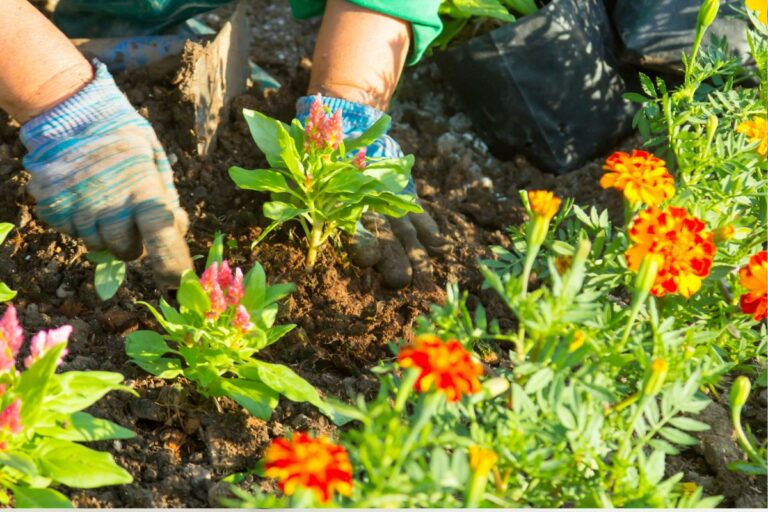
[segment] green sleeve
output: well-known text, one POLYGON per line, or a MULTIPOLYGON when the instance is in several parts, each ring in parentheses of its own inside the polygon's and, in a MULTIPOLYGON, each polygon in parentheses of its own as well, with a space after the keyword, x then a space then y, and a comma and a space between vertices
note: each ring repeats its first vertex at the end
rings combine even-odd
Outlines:
MULTIPOLYGON (((442 0, 347 0, 353 4, 400 19, 412 22, 413 43, 407 64, 411 65, 418 62, 431 43, 435 40, 442 30, 442 22, 437 12, 442 0)), ((324 14, 325 0, 290 0, 293 16, 298 19, 306 19, 324 14)))

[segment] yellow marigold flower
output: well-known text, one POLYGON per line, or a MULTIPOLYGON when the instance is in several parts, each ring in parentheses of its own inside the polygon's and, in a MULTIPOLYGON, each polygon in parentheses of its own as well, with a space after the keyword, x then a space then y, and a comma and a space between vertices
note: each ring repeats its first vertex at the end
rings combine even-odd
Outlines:
POLYGON ((569 343, 568 348, 568 352, 574 352, 583 346, 585 341, 585 335, 580 331, 575 331, 573 340, 569 343))
POLYGON ((469 448, 469 461, 470 467, 475 473, 486 474, 491 471, 491 470, 498 460, 498 455, 492 450, 475 445, 474 445, 469 448))
POLYGON ((768 0, 746 0, 746 5, 750 10, 756 11, 758 19, 764 24, 768 24, 768 0))
POLYGON ((433 335, 422 335, 417 337, 415 346, 403 348, 398 355, 398 364, 404 368, 418 368, 420 373, 414 387, 421 392, 426 392, 433 388, 445 395, 449 401, 454 402, 460 400, 462 396, 477 393, 482 389, 478 378, 483 372, 482 365, 474 359, 470 353, 456 339, 445 342, 433 335))
POLYGON ((741 309, 743 313, 753 315, 754 320, 759 321, 768 318, 768 251, 763 250, 751 256, 748 264, 743 267, 739 270, 740 284, 747 289, 747 293, 741 295, 740 300, 741 309))
POLYGON ((698 488, 697 484, 693 482, 682 482, 680 485, 683 493, 689 496, 694 494, 698 488))
POLYGON ((667 169, 666 164, 663 160, 645 151, 633 150, 631 154, 624 152, 616 152, 609 157, 603 167, 607 171, 600 179, 601 188, 615 188, 623 192, 626 200, 631 204, 643 203, 649 206, 657 206, 675 194, 674 179, 667 169))
POLYGON ((709 275, 715 250, 712 233, 706 229, 704 222, 688 213, 684 208, 670 207, 663 210, 652 207, 639 213, 633 222, 628 235, 633 245, 626 251, 625 256, 629 268, 634 271, 638 271, 646 255, 652 256, 658 261, 658 268, 655 279, 650 291, 654 296, 661 297, 668 293, 679 293, 687 298, 699 290, 703 278, 709 275))
POLYGON ((744 134, 750 139, 750 142, 755 142, 759 141, 759 145, 757 148, 757 152, 762 156, 768 156, 768 120, 763 117, 755 116, 749 121, 743 121, 736 128, 737 132, 744 134))
POLYGON ((345 447, 332 443, 325 435, 314 438, 303 432, 296 432, 291 439, 281 438, 274 439, 266 451, 264 458, 267 477, 277 479, 280 489, 288 496, 293 495, 299 487, 313 491, 319 500, 324 503, 329 502, 334 491, 347 496, 352 492, 352 467, 345 447))
POLYGON ((561 199, 555 195, 552 191, 534 190, 532 191, 528 191, 528 198, 532 213, 536 216, 544 219, 547 221, 551 220, 557 212, 561 204, 561 199))

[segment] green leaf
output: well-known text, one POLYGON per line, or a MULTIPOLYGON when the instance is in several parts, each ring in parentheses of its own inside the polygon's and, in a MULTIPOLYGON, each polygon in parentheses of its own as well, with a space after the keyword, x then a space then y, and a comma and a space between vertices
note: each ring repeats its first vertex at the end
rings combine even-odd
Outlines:
POLYGON ((484 17, 490 17, 509 22, 517 19, 513 15, 509 13, 506 7, 497 0, 454 0, 453 3, 459 16, 466 17, 473 17, 477 16, 484 17))
POLYGON ((35 430, 37 434, 64 440, 87 442, 114 439, 129 439, 135 437, 134 432, 105 419, 97 418, 85 412, 76 412, 70 416, 69 420, 65 426, 58 424, 53 426, 39 427, 35 430))
POLYGON ((281 173, 277 171, 264 169, 248 170, 238 167, 231 167, 229 170, 229 176, 235 182, 237 186, 243 189, 264 192, 283 192, 288 193, 292 192, 285 179, 281 173))
POLYGON ((10 467, 18 471, 28 477, 34 477, 38 475, 38 470, 33 459, 32 459, 26 454, 20 451, 6 451, 4 452, 0 452, 0 466, 10 467))
POLYGON ((295 289, 295 285, 292 283, 278 283, 267 287, 264 299, 264 304, 267 305, 271 304, 291 294, 295 289))
POLYGON ((244 295, 241 302, 248 311, 252 311, 263 306, 267 285, 266 275, 264 269, 259 263, 255 263, 249 272, 244 276, 244 295))
POLYGON ((344 140, 344 146, 347 152, 349 152, 368 146, 374 142, 387 132, 391 124, 391 117, 386 114, 382 116, 362 134, 360 136, 353 138, 344 140))
POLYGON ((110 485, 119 485, 132 483, 133 479, 129 473, 116 464, 111 454, 104 452, 99 452, 68 441, 53 439, 43 439, 35 453, 40 467, 44 475, 49 477, 55 481, 74 488, 92 488, 110 485))
MULTIPOLYGON (((136 392, 128 386, 122 385, 123 377, 120 373, 97 371, 72 371, 58 375, 52 380, 51 391, 44 404, 46 410, 67 414, 83 410, 90 406, 109 392, 115 390, 124 391, 138 396, 136 392)), ((28 371, 21 375, 29 373, 28 371)))
POLYGON ((165 379, 170 379, 179 375, 182 371, 181 363, 179 359, 175 358, 162 357, 169 353, 177 353, 166 342, 163 337, 154 331, 142 330, 129 334, 126 340, 126 352, 133 362, 149 373, 153 374, 165 379))
POLYGON ((15 393, 22 399, 21 414, 22 425, 34 425, 40 411, 43 400, 48 394, 48 389, 62 352, 66 346, 64 342, 48 350, 42 357, 34 362, 31 367, 22 373, 14 389, 15 393))
POLYGON ((25 487, 19 486, 13 486, 11 487, 15 500, 15 504, 16 508, 66 508, 64 509, 74 508, 71 502, 62 494, 54 489, 25 487))
POLYGON ((362 174, 376 180, 384 190, 394 193, 402 192, 407 185, 410 177, 410 169, 412 168, 414 161, 413 155, 408 155, 402 158, 382 160, 370 164, 363 170, 362 174))
POLYGON ((283 125, 280 121, 269 117, 261 113, 252 110, 244 109, 243 114, 253 138, 259 148, 265 155, 270 165, 274 167, 281 167, 283 163, 280 157, 281 148, 278 139, 278 128, 283 125))
POLYGON ((533 374, 525 385, 524 387, 526 394, 533 394, 542 389, 550 383, 553 377, 553 372, 550 368, 545 367, 533 374))
POLYGON ((187 270, 182 274, 181 283, 177 294, 177 298, 181 306, 194 313, 200 318, 204 318, 206 314, 211 308, 210 300, 207 294, 203 289, 196 274, 191 270, 187 270))
POLYGON ((108 256, 96 264, 94 275, 94 284, 97 294, 101 300, 107 300, 113 297, 125 279, 126 270, 126 266, 124 262, 115 258, 107 252, 108 256))
POLYGON ((277 138, 281 148, 279 153, 284 165, 290 173, 294 181, 298 184, 303 184, 305 177, 304 170, 299 153, 296 147, 295 141, 282 124, 278 126, 277 138))
POLYGON ((6 302, 12 299, 16 296, 17 292, 11 289, 4 283, 0 281, 0 302, 6 302))
POLYGON ((709 425, 700 421, 687 417, 681 416, 677 416, 670 419, 669 423, 674 426, 682 430, 688 431, 692 431, 697 432, 706 431, 710 429, 709 425))
POLYGON ((698 439, 686 433, 671 427, 663 427, 659 430, 659 434, 670 442, 681 445, 695 445, 699 443, 698 439))
POLYGON ((266 217, 279 222, 285 222, 298 216, 299 215, 308 211, 307 209, 298 208, 290 204, 278 201, 272 201, 264 204, 263 208, 263 212, 266 217))
POLYGON ((262 383, 251 380, 241 379, 222 379, 220 385, 221 389, 231 398, 243 407, 251 414, 256 417, 265 420, 269 420, 274 409, 277 405, 279 395, 269 387, 262 383))
POLYGON ((224 235, 220 232, 216 232, 214 238, 213 242, 209 251, 208 256, 206 262, 206 268, 210 267, 215 261, 220 265, 223 261, 223 241, 224 235))
POLYGON ((241 376, 251 380, 261 381, 275 391, 295 402, 305 401, 314 405, 322 412, 334 420, 334 409, 322 400, 318 392, 314 387, 288 367, 282 365, 267 363, 262 361, 254 360, 251 364, 239 368, 238 371, 241 376))
POLYGON ((14 227, 14 225, 10 223, 0 223, 0 243, 4 242, 7 236, 14 227))

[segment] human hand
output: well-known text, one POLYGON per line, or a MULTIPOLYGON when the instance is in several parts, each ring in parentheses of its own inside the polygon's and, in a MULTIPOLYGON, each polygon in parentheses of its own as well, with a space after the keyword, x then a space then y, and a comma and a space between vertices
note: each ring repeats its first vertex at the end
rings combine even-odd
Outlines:
MULTIPOLYGON (((438 226, 428 213, 409 214, 401 218, 392 218, 371 212, 365 212, 349 245, 350 259, 357 265, 363 267, 375 266, 383 276, 386 284, 392 288, 401 288, 410 284, 415 275, 431 280, 432 270, 430 256, 445 253, 450 247, 450 242, 440 234, 438 226)), ((360 135, 383 115, 381 111, 369 106, 341 99, 323 96, 321 101, 333 112, 340 108, 342 112, 344 139, 360 135)), ((404 156, 399 145, 390 135, 384 134, 366 149, 366 158, 396 158, 404 156)), ((297 118, 303 123, 308 115, 314 96, 305 96, 297 101, 297 118)), ((417 194, 412 178, 404 192, 417 194)))
POLYGON ((182 271, 192 267, 189 250, 184 238, 188 225, 187 215, 181 207, 173 182, 172 170, 164 151, 150 124, 137 113, 117 87, 104 64, 95 62, 96 71, 94 80, 72 97, 24 124, 21 131, 21 139, 29 152, 22 162, 32 176, 28 189, 37 201, 37 212, 40 219, 59 231, 82 239, 90 251, 107 250, 120 259, 131 260, 140 257, 145 246, 159 285, 165 287, 177 286, 182 271))

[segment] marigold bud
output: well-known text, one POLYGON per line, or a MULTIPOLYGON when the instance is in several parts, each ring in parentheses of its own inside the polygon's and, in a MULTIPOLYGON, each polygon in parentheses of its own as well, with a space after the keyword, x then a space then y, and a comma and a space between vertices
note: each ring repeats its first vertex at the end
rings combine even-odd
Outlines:
POLYGON ((715 19, 719 9, 720 1, 718 0, 704 0, 698 14, 697 21, 697 25, 699 29, 706 29, 715 19))
POLYGON ((484 474, 488 473, 496 463, 498 459, 498 455, 492 450, 474 445, 469 448, 469 461, 470 467, 475 473, 484 474))
POLYGON ((570 353, 574 352, 583 346, 585 341, 585 335, 580 331, 575 331, 573 340, 569 343, 568 348, 568 352, 570 353))
POLYGON ((729 398, 730 398, 730 404, 732 408, 742 408, 746 402, 751 390, 751 382, 744 376, 740 376, 736 378, 731 387, 729 398))
POLYGON ((655 254, 649 253, 645 255, 642 261, 635 280, 635 289, 637 294, 647 295, 655 282, 662 258, 655 254))

